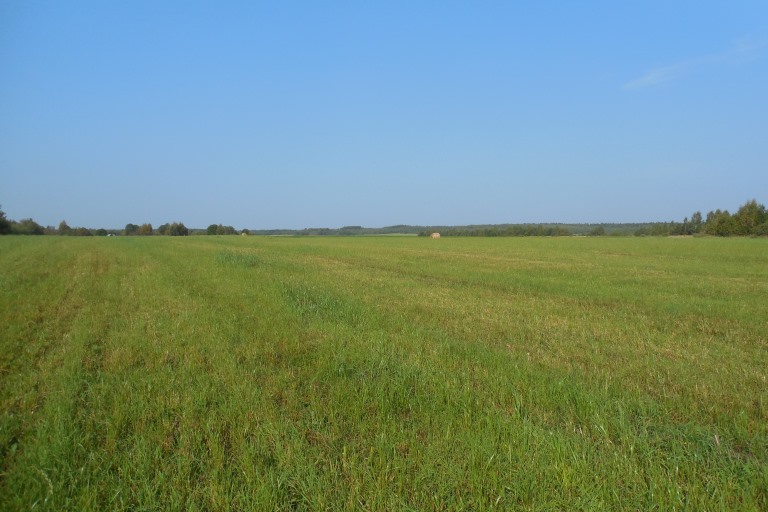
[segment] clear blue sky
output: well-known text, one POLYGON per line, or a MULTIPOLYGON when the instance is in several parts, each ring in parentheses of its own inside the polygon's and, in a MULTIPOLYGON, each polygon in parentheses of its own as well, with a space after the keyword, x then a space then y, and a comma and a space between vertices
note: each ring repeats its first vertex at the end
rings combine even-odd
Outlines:
POLYGON ((274 228, 546 222, 617 222, 679 220, 696 210, 735 209, 749 199, 768 200, 768 1, 755 1, 417 1, 287 1, 261 2, 4 0, 0 2, 0 204, 10 219, 33 218, 41 224, 118 228, 130 223, 183 221, 189 228, 221 223, 239 228, 274 228))

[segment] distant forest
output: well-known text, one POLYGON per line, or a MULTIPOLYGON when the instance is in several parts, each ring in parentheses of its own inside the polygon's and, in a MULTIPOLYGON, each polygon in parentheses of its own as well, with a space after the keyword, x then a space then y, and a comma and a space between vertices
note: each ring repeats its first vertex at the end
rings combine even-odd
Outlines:
POLYGON ((5 213, 0 209, 0 235, 14 234, 19 235, 106 236, 135 236, 242 235, 301 236, 358 236, 407 234, 425 236, 438 232, 442 236, 476 236, 489 237, 512 236, 690 236, 701 235, 724 236, 768 236, 768 212, 765 206, 753 199, 744 203, 733 215, 726 210, 710 211, 705 217, 698 211, 680 221, 641 223, 562 224, 554 223, 532 224, 506 224, 451 226, 424 226, 398 225, 380 228, 368 228, 360 226, 347 226, 339 228, 323 228, 252 230, 245 229, 238 231, 234 227, 211 223, 206 229, 190 229, 180 222, 167 223, 155 228, 149 223, 139 224, 129 223, 122 229, 71 227, 63 220, 58 227, 51 226, 43 227, 30 218, 17 221, 7 219, 5 213))

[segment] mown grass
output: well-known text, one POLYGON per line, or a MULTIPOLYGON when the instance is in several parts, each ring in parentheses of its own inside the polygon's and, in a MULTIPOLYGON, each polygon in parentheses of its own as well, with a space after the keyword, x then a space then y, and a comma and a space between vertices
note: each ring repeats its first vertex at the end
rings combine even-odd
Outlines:
POLYGON ((755 239, 501 239, 188 237, 126 238, 2 237, 0 245, 0 508, 59 510, 272 510, 542 510, 583 509, 626 510, 766 510, 768 499, 768 241, 755 239))

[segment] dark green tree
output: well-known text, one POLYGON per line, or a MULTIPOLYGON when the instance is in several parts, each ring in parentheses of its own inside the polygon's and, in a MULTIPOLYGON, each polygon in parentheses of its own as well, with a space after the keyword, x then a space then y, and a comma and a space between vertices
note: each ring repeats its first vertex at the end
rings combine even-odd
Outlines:
POLYGON ((11 225, 7 218, 5 213, 0 208, 0 235, 5 235, 11 233, 11 225))
POLYGON ((752 233, 755 236, 768 236, 768 221, 765 222, 755 227, 752 233))
POLYGON ((124 230, 124 235, 134 235, 138 234, 138 233, 140 226, 136 225, 137 224, 127 223, 124 230))
POLYGON ((44 228, 40 225, 30 218, 24 219, 18 222, 12 222, 11 225, 12 229, 12 233, 16 234, 25 235, 44 235, 44 228))
POLYGON ((691 234, 693 234, 701 232, 703 226, 702 215, 700 211, 697 211, 692 214, 690 222, 690 228, 691 234))
POLYGON ((735 223, 733 218, 727 210, 723 211, 718 209, 713 212, 711 211, 707 214, 707 218, 705 230, 707 234, 718 236, 729 236, 735 233, 735 223))
POLYGON ((211 235, 237 235, 237 230, 232 226, 225 226, 221 224, 210 224, 206 230, 206 234, 211 235))
POLYGON ((733 216, 735 234, 742 235, 752 235, 756 228, 768 220, 768 214, 764 205, 759 204, 754 198, 740 207, 738 211, 733 216))
POLYGON ((145 223, 140 226, 137 234, 143 236, 149 236, 153 234, 153 228, 151 224, 147 223, 145 223))
POLYGON ((183 223, 175 222, 174 223, 161 225, 158 229, 161 235, 174 236, 188 236, 189 231, 183 223))
POLYGON ((71 229, 68 225, 65 220, 62 220, 59 225, 58 230, 59 235, 70 235, 71 233, 71 229))
POLYGON ((590 229, 589 236, 604 236, 605 234, 605 228, 602 226, 596 226, 596 227, 591 230, 590 229))

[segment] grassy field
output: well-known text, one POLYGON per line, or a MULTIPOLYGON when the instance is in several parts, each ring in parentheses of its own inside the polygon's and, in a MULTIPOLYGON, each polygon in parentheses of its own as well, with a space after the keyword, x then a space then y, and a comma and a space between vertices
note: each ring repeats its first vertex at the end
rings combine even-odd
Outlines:
POLYGON ((516 510, 767 510, 768 499, 768 240, 693 238, 372 238, 160 237, 132 238, 0 237, 0 510, 516 510))

